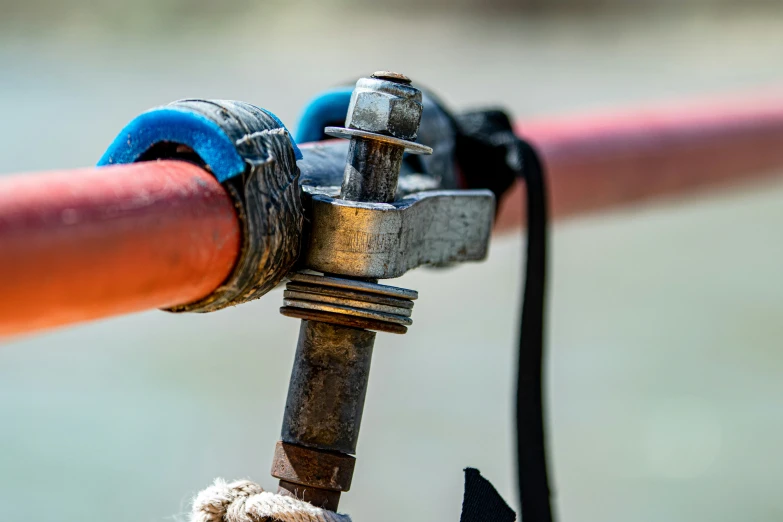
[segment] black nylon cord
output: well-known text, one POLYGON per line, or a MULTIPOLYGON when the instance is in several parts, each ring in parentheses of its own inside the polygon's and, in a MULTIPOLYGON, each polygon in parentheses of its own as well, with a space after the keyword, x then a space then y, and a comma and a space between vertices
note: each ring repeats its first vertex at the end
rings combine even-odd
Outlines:
POLYGON ((547 197, 544 168, 535 150, 526 142, 519 140, 522 177, 526 183, 527 228, 528 234, 526 254, 525 277, 518 353, 516 413, 518 478, 519 495, 523 522, 551 522, 553 518, 547 467, 543 404, 543 369, 547 251, 548 226, 547 197))
POLYGON ((547 194, 544 167, 533 147, 516 135, 508 115, 501 109, 487 109, 458 114, 453 118, 457 131, 455 152, 466 185, 471 188, 490 188, 499 202, 511 187, 517 177, 522 177, 526 184, 527 229, 528 233, 518 354, 516 405, 517 455, 517 477, 523 522, 552 522, 553 514, 547 467, 543 403, 543 369, 548 225, 547 194))

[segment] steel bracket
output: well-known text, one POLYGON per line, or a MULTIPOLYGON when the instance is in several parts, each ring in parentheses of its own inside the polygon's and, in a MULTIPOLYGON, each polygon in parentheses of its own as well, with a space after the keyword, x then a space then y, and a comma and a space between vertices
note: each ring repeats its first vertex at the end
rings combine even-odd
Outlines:
POLYGON ((309 244, 305 251, 304 266, 325 273, 335 273, 355 277, 385 279, 399 277, 409 270, 424 265, 444 265, 452 263, 483 260, 487 254, 495 210, 495 198, 490 190, 455 190, 451 191, 430 191, 411 194, 394 203, 371 203, 337 199, 321 194, 312 194, 311 230, 309 244))

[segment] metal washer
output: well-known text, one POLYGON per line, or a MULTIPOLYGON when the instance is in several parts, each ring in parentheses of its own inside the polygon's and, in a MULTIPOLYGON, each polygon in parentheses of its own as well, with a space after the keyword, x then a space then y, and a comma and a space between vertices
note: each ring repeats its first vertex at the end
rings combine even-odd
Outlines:
POLYGON ((386 143, 399 146, 404 148, 407 153, 429 155, 434 151, 431 147, 421 144, 377 133, 355 129, 339 127, 326 127, 323 132, 330 136, 347 139, 356 138, 362 138, 386 143))
POLYGON ((384 331, 392 333, 405 333, 408 326, 412 324, 411 313, 414 299, 418 298, 418 293, 411 290, 365 281, 307 273, 296 273, 290 276, 291 281, 284 292, 284 306, 280 310, 283 315, 376 331, 384 331))

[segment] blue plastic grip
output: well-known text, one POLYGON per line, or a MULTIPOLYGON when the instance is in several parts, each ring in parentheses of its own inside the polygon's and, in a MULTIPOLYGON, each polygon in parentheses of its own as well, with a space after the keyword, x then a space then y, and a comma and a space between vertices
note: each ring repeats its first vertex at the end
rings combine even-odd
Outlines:
MULTIPOLYGON (((118 135, 98 162, 98 166, 133 163, 155 144, 165 142, 177 143, 190 147, 204 161, 218 181, 223 182, 244 172, 245 165, 234 144, 217 123, 199 113, 178 107, 164 106, 143 113, 130 122, 118 135)), ((301 159, 302 155, 293 138, 290 139, 297 159, 301 159)), ((284 128, 282 122, 271 112, 261 109, 284 128)))
POLYGON ((324 127, 332 122, 345 120, 350 102, 353 87, 349 86, 324 92, 309 102, 302 114, 297 127, 296 138, 297 143, 305 143, 318 141, 322 138, 324 127))

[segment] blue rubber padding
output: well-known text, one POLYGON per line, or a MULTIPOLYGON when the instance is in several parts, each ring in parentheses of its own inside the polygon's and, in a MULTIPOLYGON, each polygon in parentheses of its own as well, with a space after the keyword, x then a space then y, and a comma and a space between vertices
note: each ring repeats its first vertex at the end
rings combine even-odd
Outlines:
POLYGON ((324 128, 327 124, 337 121, 343 121, 347 113, 353 88, 353 86, 327 91, 310 101, 303 112, 297 128, 296 139, 297 143, 304 143, 318 141, 322 138, 324 128))
MULTIPOLYGON (((188 146, 204 161, 218 181, 223 182, 244 172, 245 165, 234 144, 217 123, 199 113, 176 107, 164 106, 141 114, 129 123, 114 140, 98 163, 98 166, 133 163, 155 144, 163 142, 172 142, 188 146)), ((297 160, 302 158, 301 152, 292 137, 292 144, 297 160)), ((285 127, 276 116, 268 111, 263 110, 283 128, 285 127)))

